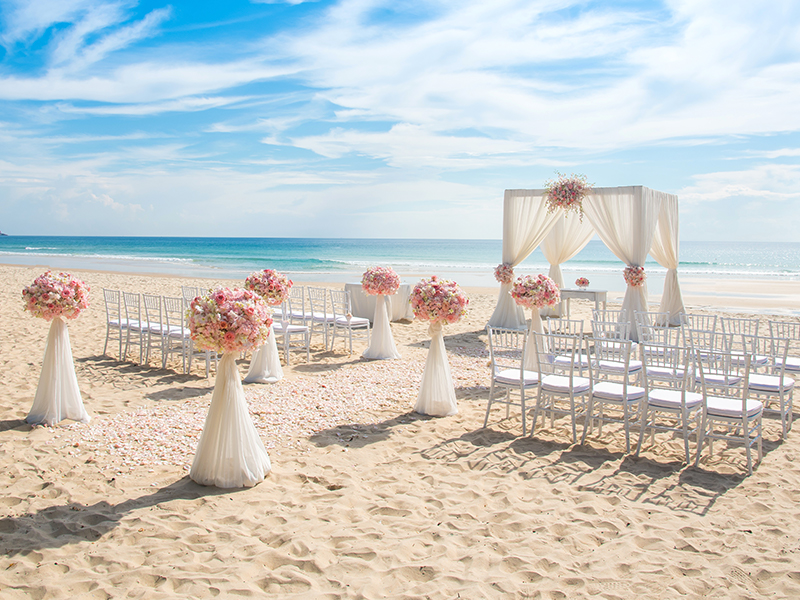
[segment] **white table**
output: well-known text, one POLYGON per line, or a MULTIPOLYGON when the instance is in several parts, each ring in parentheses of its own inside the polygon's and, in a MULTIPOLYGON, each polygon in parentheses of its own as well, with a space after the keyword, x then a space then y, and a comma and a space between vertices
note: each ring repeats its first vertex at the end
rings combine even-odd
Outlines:
POLYGON ((566 300, 566 310, 567 318, 570 318, 570 299, 582 299, 593 300, 595 304, 595 309, 599 309, 601 301, 605 310, 607 302, 607 291, 603 290, 575 289, 562 289, 560 292, 562 302, 566 300))
MULTIPOLYGON (((410 303, 410 296, 412 289, 411 284, 401 284, 396 294, 391 296, 386 296, 390 321, 407 320, 414 320, 414 315, 410 303)), ((371 321, 374 317, 376 302, 376 296, 369 295, 364 292, 361 283, 345 283, 345 290, 350 292, 352 312, 353 316, 367 318, 371 321)))

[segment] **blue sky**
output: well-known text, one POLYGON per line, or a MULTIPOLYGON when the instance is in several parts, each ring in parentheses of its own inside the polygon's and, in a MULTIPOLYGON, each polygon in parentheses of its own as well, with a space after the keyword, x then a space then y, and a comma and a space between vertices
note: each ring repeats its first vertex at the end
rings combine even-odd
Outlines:
POLYGON ((17 234, 500 238, 503 189, 540 187, 558 171, 581 173, 597 186, 641 185, 678 194, 681 202, 681 237, 686 240, 798 241, 800 228, 800 1, 711 0, 635 1, 504 0, 256 2, 236 1, 151 2, 83 0, 0 0, 0 230, 17 234))

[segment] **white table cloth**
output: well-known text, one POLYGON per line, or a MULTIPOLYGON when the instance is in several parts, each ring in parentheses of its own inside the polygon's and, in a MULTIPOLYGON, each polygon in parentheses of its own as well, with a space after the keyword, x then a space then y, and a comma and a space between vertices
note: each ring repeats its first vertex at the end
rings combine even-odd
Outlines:
POLYGON ((253 354, 248 372, 244 380, 245 383, 273 383, 278 381, 283 378, 283 374, 273 325, 270 325, 270 330, 269 335, 265 343, 258 347, 253 354))
MULTIPOLYGON (((390 321, 407 320, 414 320, 414 315, 410 303, 410 297, 413 286, 409 284, 401 284, 396 294, 387 298, 388 312, 390 321)), ((350 292, 352 315, 358 317, 373 319, 377 302, 376 297, 365 293, 360 283, 345 283, 345 290, 350 292)))
POLYGON ((83 405, 75 372, 68 331, 65 321, 59 317, 55 317, 51 323, 40 376, 32 408, 26 418, 27 423, 53 426, 62 420, 67 419, 88 423, 90 418, 83 405))
POLYGON ((250 487, 262 481, 271 469, 270 459, 250 416, 238 370, 235 360, 238 352, 224 354, 219 364, 216 380, 208 413, 189 475, 197 484, 228 488, 250 487))

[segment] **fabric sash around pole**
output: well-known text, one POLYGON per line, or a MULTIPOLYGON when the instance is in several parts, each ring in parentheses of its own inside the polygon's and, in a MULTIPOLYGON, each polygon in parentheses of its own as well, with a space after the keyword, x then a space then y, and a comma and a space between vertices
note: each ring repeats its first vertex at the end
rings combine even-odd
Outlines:
POLYGON ((456 401, 455 390, 447 357, 443 333, 443 325, 438 322, 430 324, 431 344, 425 365, 419 392, 414 411, 421 414, 440 417, 453 415, 458 412, 456 401))
POLYGON ((679 220, 678 199, 675 195, 664 194, 658 223, 650 250, 650 254, 659 264, 668 269, 664 284, 664 289, 659 309, 660 312, 670 312, 670 325, 680 325, 680 313, 685 311, 677 275, 677 269, 679 265, 679 220))
POLYGON ((388 307, 389 303, 385 295, 377 295, 375 310, 373 321, 373 327, 371 332, 369 345, 362 355, 365 359, 400 359, 401 357, 394 342, 390 324, 388 307))
POLYGON ((250 364, 248 372, 244 380, 245 383, 275 383, 284 377, 283 373, 273 325, 271 324, 269 330, 269 334, 267 340, 254 351, 250 364))
POLYGON ((271 469, 270 459, 250 416, 235 360, 238 353, 224 353, 220 361, 208 413, 189 475, 197 484, 228 488, 250 487, 262 481, 271 469))
POLYGON ((32 408, 26 418, 26 423, 52 426, 65 419, 88 423, 90 418, 83 405, 75 371, 66 321, 56 316, 52 321, 49 331, 39 380, 32 408))

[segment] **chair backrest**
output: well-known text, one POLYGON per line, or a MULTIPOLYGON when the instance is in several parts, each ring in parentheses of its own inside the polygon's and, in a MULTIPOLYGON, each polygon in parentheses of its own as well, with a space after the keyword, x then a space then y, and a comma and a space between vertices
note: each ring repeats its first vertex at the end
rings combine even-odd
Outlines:
POLYGON ((790 346, 790 339, 771 336, 754 336, 742 335, 740 345, 751 358, 751 371, 757 371, 759 367, 763 367, 769 370, 773 373, 782 377, 785 373, 786 360, 790 346))
POLYGON ((669 312, 646 312, 634 311, 634 315, 639 342, 650 343, 657 343, 669 345, 679 345, 684 343, 684 337, 680 327, 671 327, 669 324, 669 312))
POLYGON ((702 361, 696 361, 700 377, 700 382, 704 397, 708 398, 710 396, 740 398, 744 403, 748 396, 748 379, 751 368, 751 357, 748 353, 743 356, 726 351, 710 350, 702 361))
POLYGON ((121 297, 121 292, 117 290, 112 290, 103 288, 103 293, 108 322, 113 321, 119 322, 122 316, 121 297))
POLYGON ((752 336, 758 335, 759 320, 754 318, 725 317, 721 316, 719 320, 720 325, 723 332, 730 335, 737 336, 745 335, 752 336))
POLYGON ((731 349, 732 336, 721 331, 709 330, 704 330, 689 328, 684 328, 685 345, 698 353, 701 360, 705 350, 711 350, 729 352, 731 349))
POLYGON ((156 325, 161 325, 163 322, 162 297, 158 295, 142 294, 143 303, 144 307, 145 319, 151 326, 156 325))
POLYGON ((637 326, 650 327, 669 327, 669 319, 670 315, 669 312, 658 312, 634 311, 634 320, 637 326))
POLYGON ((130 322, 134 321, 141 322, 142 313, 141 304, 141 294, 139 293, 122 292, 123 301, 125 309, 126 319, 130 322))
POLYGON ((183 331, 184 327, 186 301, 181 297, 167 297, 163 297, 164 307, 164 312, 168 329, 171 335, 177 332, 179 334, 183 331))
POLYGON ((200 288, 196 286, 181 286, 183 299, 190 301, 201 294, 200 288))
POLYGON ((590 365, 594 372, 594 380, 612 377, 626 384, 628 379, 632 341, 627 339, 594 338, 587 340, 591 355, 590 365))
POLYGON ((770 337, 787 339, 789 348, 788 353, 791 357, 800 355, 800 322, 795 322, 777 321, 769 320, 770 337))
POLYGON ((352 312, 350 296, 350 292, 345 290, 336 290, 332 289, 329 290, 330 296, 330 303, 331 311, 334 317, 340 317, 350 315, 352 315, 352 312))
POLYGON ((325 316, 332 315, 332 313, 328 308, 328 290, 324 288, 318 288, 309 286, 306 288, 309 302, 309 307, 312 313, 325 316))
POLYGON ((613 320, 609 321, 596 320, 592 320, 591 325, 594 338, 598 338, 612 340, 626 340, 630 338, 630 331, 631 323, 628 321, 617 321, 613 320))
POLYGON ((552 318, 548 317, 546 320, 547 329, 548 333, 554 333, 564 335, 569 335, 583 337, 584 321, 579 319, 552 318))
POLYGON ((510 370, 517 370, 522 372, 525 363, 527 334, 524 330, 487 326, 490 358, 493 376, 503 371, 510 370))
POLYGON ((717 315, 707 315, 684 313, 680 313, 681 323, 684 327, 707 331, 717 331, 717 315))
MULTIPOLYGON (((532 332, 536 341, 535 348, 528 351, 536 351, 538 356, 538 363, 540 376, 548 374, 556 374, 568 376, 571 384, 576 372, 579 377, 582 371, 581 366, 581 355, 587 352, 584 339, 578 336, 532 332), (555 361, 557 356, 559 360, 555 361)), ((591 376, 591 368, 588 372, 591 376)))
POLYGON ((592 309, 592 319, 597 321, 608 322, 630 322, 627 318, 627 309, 592 309))
POLYGON ((694 380, 693 375, 692 364, 694 355, 693 350, 682 344, 671 345, 667 344, 643 342, 639 344, 640 357, 643 367, 643 378, 646 389, 659 388, 669 388, 689 391, 694 380))

